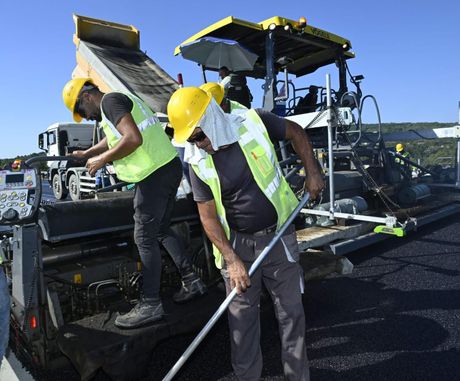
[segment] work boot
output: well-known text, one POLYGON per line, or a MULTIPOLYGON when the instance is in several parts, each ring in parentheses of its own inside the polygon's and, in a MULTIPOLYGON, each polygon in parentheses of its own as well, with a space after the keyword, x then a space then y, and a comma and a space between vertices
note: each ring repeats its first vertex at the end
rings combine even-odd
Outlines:
POLYGON ((120 328, 125 328, 127 329, 136 328, 146 324, 160 320, 164 316, 164 312, 163 307, 161 301, 149 299, 143 299, 138 303, 127 313, 123 315, 119 315, 115 320, 115 325, 120 328))
POLYGON ((179 303, 184 303, 196 297, 201 296, 207 293, 207 288, 206 286, 196 273, 192 272, 187 274, 182 277, 182 286, 180 290, 173 295, 174 302, 179 303))

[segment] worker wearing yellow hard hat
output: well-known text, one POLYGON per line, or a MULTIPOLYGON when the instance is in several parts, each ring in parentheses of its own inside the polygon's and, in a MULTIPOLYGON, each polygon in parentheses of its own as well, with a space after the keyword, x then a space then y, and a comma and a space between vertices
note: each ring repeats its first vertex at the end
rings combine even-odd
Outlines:
POLYGON ((201 85, 199 88, 207 92, 209 92, 226 113, 238 113, 248 111, 247 107, 236 101, 228 99, 225 95, 225 90, 223 85, 219 83, 215 82, 208 82, 201 85))
POLYGON ((262 263, 255 275, 250 281, 247 270, 263 248, 296 207, 298 201, 283 175, 271 140, 292 140, 295 147, 302 147, 298 152, 308 174, 306 186, 314 199, 325 186, 313 155, 312 147, 308 137, 299 125, 265 111, 247 109, 241 114, 226 114, 211 95, 211 88, 207 92, 200 88, 188 87, 177 90, 170 99, 167 109, 175 140, 187 142, 185 158, 191 165, 190 177, 193 193, 204 229, 212 243, 216 266, 221 270, 226 285, 227 295, 235 287, 237 294, 229 306, 229 323, 232 340, 232 365, 238 379, 260 379, 262 366, 262 359, 259 349, 259 302, 263 282, 276 297, 276 315, 279 321, 283 363, 287 379, 308 379, 309 372, 305 346, 305 322, 301 296, 301 273, 298 262, 298 250, 294 227, 289 228, 282 238, 284 245, 280 243, 272 249, 269 260, 262 263))
POLYGON ((402 170, 402 174, 409 179, 416 175, 417 168, 405 160, 411 160, 411 156, 409 152, 407 151, 405 146, 401 143, 397 143, 395 146, 395 150, 398 155, 402 157, 403 158, 397 157, 395 157, 395 162, 401 166, 402 170))
POLYGON ((225 92, 224 87, 224 86, 219 83, 215 82, 208 82, 206 83, 201 85, 199 88, 207 92, 211 93, 211 94, 218 104, 221 104, 224 99, 225 92))
POLYGON ((205 112, 212 99, 212 93, 193 87, 183 87, 175 92, 170 99, 167 106, 169 122, 174 130, 174 138, 177 142, 182 143, 186 141, 190 137, 201 118, 205 112))
POLYGON ((69 81, 64 87, 62 93, 64 103, 68 109, 72 112, 74 121, 81 122, 83 118, 78 112, 78 105, 77 103, 80 92, 83 92, 85 87, 88 89, 95 87, 94 82, 89 78, 76 78, 69 81))
POLYGON ((177 154, 156 115, 141 99, 130 93, 112 92, 103 94, 90 78, 74 78, 66 84, 62 92, 64 103, 71 112, 75 121, 85 119, 99 121, 105 136, 98 144, 84 151, 73 151, 72 156, 87 160, 86 167, 92 176, 107 163, 112 162, 119 179, 131 183, 135 183, 134 202, 134 239, 137 245, 142 263, 143 283, 143 297, 131 311, 116 318, 115 323, 120 328, 134 328, 161 319, 164 313, 160 297, 160 286, 162 262, 159 241, 162 242, 179 270, 182 278, 182 287, 172 298, 177 302, 184 302, 206 292, 206 286, 192 269, 192 265, 176 235, 170 229, 171 216, 175 202, 175 196, 182 177, 182 166, 177 154))
MULTIPOLYGON (((401 143, 397 143, 395 147, 395 149, 398 154, 399 155, 404 157, 405 158, 410 159, 410 154, 405 150, 405 146, 401 143)), ((397 157, 395 160, 398 163, 402 164, 405 162, 397 157)))

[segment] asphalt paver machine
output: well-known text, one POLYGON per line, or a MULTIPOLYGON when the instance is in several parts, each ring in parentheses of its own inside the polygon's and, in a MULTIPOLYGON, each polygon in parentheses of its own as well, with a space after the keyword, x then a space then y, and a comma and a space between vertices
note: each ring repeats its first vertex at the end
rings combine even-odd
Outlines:
MULTIPOLYGON (((211 290, 209 295, 191 305, 174 305, 169 298, 180 285, 180 278, 174 265, 167 255, 163 255, 162 291, 168 315, 160 324, 128 331, 119 330, 113 324, 118 311, 127 312, 139 296, 141 277, 141 265, 133 239, 132 192, 110 193, 110 198, 41 204, 41 182, 39 172, 28 165, 0 170, 0 225, 12 225, 12 231, 1 238, 1 252, 8 276, 11 280, 11 333, 10 344, 24 363, 32 368, 49 370, 63 365, 63 360, 69 359, 85 381, 101 369, 114 378, 122 379, 143 372, 151 351, 159 341, 170 336, 195 329, 210 315, 216 294, 211 290)), ((214 263, 198 218, 195 204, 191 198, 184 197, 177 200, 171 226, 186 244, 196 270, 209 285, 215 280, 214 263)), ((66 160, 66 156, 39 157, 35 160, 66 160)))
MULTIPOLYGON (((376 231, 402 236, 407 228, 414 228, 415 221, 407 209, 431 201, 432 189, 420 179, 412 177, 410 162, 397 163, 396 157, 386 147, 381 128, 380 113, 376 98, 372 95, 364 95, 361 86, 364 75, 352 75, 347 62, 355 57, 350 40, 310 25, 304 17, 297 21, 277 16, 258 22, 252 22, 229 16, 205 28, 178 45, 173 53, 181 55, 181 47, 210 38, 235 41, 250 52, 259 56, 252 69, 236 72, 251 79, 263 79, 263 96, 262 107, 297 123, 306 130, 314 146, 317 158, 326 176, 328 187, 317 207, 303 210, 308 214, 313 225, 327 226, 335 223, 336 219, 372 222, 379 225, 376 231), (323 83, 314 83, 309 75, 324 67, 336 71, 337 83, 334 87, 328 74, 323 83), (299 77, 303 83, 313 84, 317 95, 308 112, 299 106, 308 95, 309 86, 296 86, 299 77), (369 105, 374 108, 378 123, 371 125, 363 122, 363 109, 369 105)), ((291 184, 300 188, 304 177, 297 172, 301 166, 291 147, 283 142, 277 142, 280 161, 291 184)), ((201 64, 203 71, 219 69, 201 64)))

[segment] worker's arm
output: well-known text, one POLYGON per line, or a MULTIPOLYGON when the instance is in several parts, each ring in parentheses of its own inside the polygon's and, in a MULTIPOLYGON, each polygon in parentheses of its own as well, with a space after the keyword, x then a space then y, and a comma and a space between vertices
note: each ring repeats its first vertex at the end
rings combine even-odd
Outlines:
POLYGON ((97 170, 103 167, 106 163, 126 157, 137 149, 143 142, 142 136, 137 126, 132 117, 131 113, 127 113, 121 118, 116 126, 121 135, 121 137, 115 146, 88 160, 86 166, 88 169, 91 176, 95 174, 97 170))
POLYGON ((246 290, 246 288, 250 286, 250 278, 244 264, 235 252, 227 238, 224 230, 218 219, 214 200, 203 202, 197 202, 201 222, 208 237, 211 241, 218 249, 222 254, 226 264, 230 279, 230 284, 232 289, 236 287, 237 294, 240 294, 246 290))
POLYGON ((95 156, 100 154, 104 152, 108 149, 107 140, 105 136, 100 142, 86 150, 78 150, 74 151, 68 155, 79 159, 87 159, 95 156))
POLYGON ((312 200, 316 199, 324 188, 325 184, 316 160, 313 154, 313 150, 311 142, 308 136, 301 126, 296 123, 286 119, 286 139, 291 141, 295 151, 299 156, 305 169, 306 175, 305 190, 309 192, 312 200))

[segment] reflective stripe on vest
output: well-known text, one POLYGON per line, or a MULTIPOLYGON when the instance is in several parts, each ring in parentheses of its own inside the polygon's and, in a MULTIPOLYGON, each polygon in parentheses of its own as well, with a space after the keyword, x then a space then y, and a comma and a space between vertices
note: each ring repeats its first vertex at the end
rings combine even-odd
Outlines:
MULTIPOLYGON (((143 140, 142 145, 129 155, 121 159, 113 161, 114 167, 118 178, 124 181, 134 183, 142 180, 159 168, 171 161, 178 154, 164 131, 161 124, 153 111, 141 100, 131 94, 124 94, 132 101, 133 105, 131 114, 142 136, 143 140)), ((121 138, 121 134, 105 115, 101 107, 102 120, 101 125, 107 138, 108 147, 111 148, 115 146, 121 138)))
MULTIPOLYGON (((277 225, 277 229, 285 222, 298 203, 297 199, 285 179, 279 166, 274 148, 269 138, 268 134, 264 125, 260 118, 254 110, 250 110, 245 114, 246 118, 239 130, 240 138, 238 142, 241 148, 252 174, 257 184, 261 190, 273 205, 277 213, 278 218, 277 225)), ((223 228, 228 239, 230 238, 230 228, 226 219, 225 209, 223 205, 219 178, 211 155, 207 155, 204 159, 199 161, 197 165, 192 165, 192 168, 199 178, 209 186, 213 195, 216 207, 216 212, 223 228)), ((223 256, 214 245, 213 250, 215 257, 215 263, 218 268, 222 268, 224 264, 223 256)))

